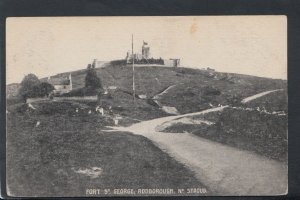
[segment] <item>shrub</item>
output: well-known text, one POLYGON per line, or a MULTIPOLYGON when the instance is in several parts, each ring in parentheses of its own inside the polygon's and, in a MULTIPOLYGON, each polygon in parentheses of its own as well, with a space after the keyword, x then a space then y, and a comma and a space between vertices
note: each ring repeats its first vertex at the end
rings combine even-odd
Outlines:
POLYGON ((54 90, 54 86, 49 83, 45 82, 40 82, 36 75, 32 74, 27 74, 29 75, 25 76, 21 83, 21 87, 19 91, 19 93, 23 98, 25 100, 28 98, 42 97, 47 96, 54 90))
POLYGON ((97 75, 97 73, 95 69, 96 68, 90 65, 88 65, 87 71, 85 79, 85 87, 87 88, 91 87, 89 88, 94 88, 94 89, 98 88, 102 88, 102 84, 100 79, 97 75))
POLYGON ((40 82, 37 76, 33 74, 27 74, 23 79, 21 83, 21 87, 20 88, 19 93, 25 100, 29 97, 33 97, 30 95, 34 95, 33 90, 36 85, 40 84, 40 82))
POLYGON ((47 96, 55 89, 54 86, 49 83, 45 82, 42 82, 42 83, 35 85, 32 90, 30 95, 28 96, 33 97, 42 97, 47 96))

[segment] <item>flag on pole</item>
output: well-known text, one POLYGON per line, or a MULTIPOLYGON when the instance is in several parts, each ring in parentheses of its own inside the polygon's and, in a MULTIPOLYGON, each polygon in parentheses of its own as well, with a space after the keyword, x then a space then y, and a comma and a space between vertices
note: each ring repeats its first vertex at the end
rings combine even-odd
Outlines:
POLYGON ((144 41, 143 42, 144 45, 148 45, 148 43, 144 41))

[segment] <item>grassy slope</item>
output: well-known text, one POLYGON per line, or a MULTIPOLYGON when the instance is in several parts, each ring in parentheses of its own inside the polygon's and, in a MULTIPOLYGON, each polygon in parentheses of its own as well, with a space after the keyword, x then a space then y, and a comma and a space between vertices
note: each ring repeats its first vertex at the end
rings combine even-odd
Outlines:
POLYGON ((84 196, 86 188, 106 188, 110 189, 119 188, 175 188, 198 187, 202 185, 194 178, 194 174, 151 143, 148 139, 127 133, 103 132, 104 126, 113 124, 109 117, 101 117, 95 113, 86 114, 93 106, 88 104, 69 102, 47 102, 45 103, 32 103, 38 109, 34 111, 27 111, 25 106, 10 106, 7 123, 7 182, 12 195, 25 196, 35 195, 40 196, 84 196), (72 168, 76 170, 92 167, 99 167, 103 169, 103 173, 97 178, 93 179, 87 176, 75 173, 72 168), (40 127, 34 127, 37 121, 41 122, 40 127), (74 112, 77 107, 81 108, 79 113, 74 112))
MULTIPOLYGON (((240 100, 245 97, 250 96, 263 91, 274 89, 287 88, 286 81, 244 75, 223 73, 219 72, 209 72, 205 70, 192 69, 188 68, 174 68, 150 66, 148 67, 137 67, 135 70, 136 90, 137 94, 145 94, 149 97, 152 97, 171 85, 176 85, 176 87, 170 89, 167 95, 163 95, 161 101, 164 105, 176 107, 181 113, 187 113, 202 110, 208 108, 210 103, 214 105, 232 103, 236 100, 240 100), (220 92, 220 94, 211 93, 212 89, 220 92)), ((106 67, 97 69, 97 74, 101 79, 104 86, 109 86, 114 85, 124 90, 128 91, 132 91, 132 70, 130 66, 114 66, 109 63, 106 67)), ((81 70, 80 71, 70 72, 72 73, 74 89, 84 87, 85 70, 81 70)), ((69 73, 59 74, 58 76, 70 74, 69 73)))

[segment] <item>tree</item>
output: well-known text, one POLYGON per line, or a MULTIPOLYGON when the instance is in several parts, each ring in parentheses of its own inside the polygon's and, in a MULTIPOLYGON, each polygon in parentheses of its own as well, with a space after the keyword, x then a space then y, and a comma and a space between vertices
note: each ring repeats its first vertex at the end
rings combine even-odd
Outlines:
MULTIPOLYGON (((47 96, 55 89, 54 86, 49 83, 45 82, 43 82, 39 84, 33 87, 35 88, 36 86, 36 95, 39 97, 42 97, 47 96)), ((35 90, 35 89, 32 89, 34 90, 35 90)))
POLYGON ((54 86, 49 83, 45 82, 43 82, 41 83, 37 76, 33 74, 27 74, 23 79, 21 83, 21 87, 19 91, 19 93, 23 98, 25 101, 25 103, 27 98, 42 97, 47 96, 54 90, 54 86))
POLYGON ((19 93, 24 99, 25 100, 28 98, 26 97, 30 97, 31 94, 34 87, 35 86, 39 84, 40 82, 37 76, 33 74, 29 74, 27 75, 23 78, 23 79, 21 83, 21 87, 19 91, 19 93))
POLYGON ((96 72, 95 67, 89 64, 87 68, 87 71, 85 79, 85 86, 86 88, 90 88, 95 89, 102 88, 102 86, 100 78, 98 77, 96 72))

